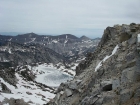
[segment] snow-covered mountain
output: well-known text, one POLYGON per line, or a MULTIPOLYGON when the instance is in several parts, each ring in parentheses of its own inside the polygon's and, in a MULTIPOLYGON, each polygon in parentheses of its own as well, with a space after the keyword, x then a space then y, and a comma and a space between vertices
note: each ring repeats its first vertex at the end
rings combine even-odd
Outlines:
POLYGON ((35 44, 29 45, 21 44, 13 42, 6 42, 6 43, 0 46, 0 65, 1 63, 0 67, 5 66, 3 65, 7 66, 11 66, 11 65, 13 66, 29 64, 31 65, 31 64, 40 62, 49 63, 54 63, 54 64, 56 63, 65 61, 64 57, 61 55, 57 53, 49 48, 45 47, 43 47, 40 45, 35 44))
POLYGON ((56 36, 42 35, 38 35, 34 33, 26 33, 28 34, 24 34, 15 36, 10 36, 0 35, 0 40, 1 44, 5 42, 5 41, 9 41, 19 43, 28 45, 33 44, 39 44, 41 45, 49 48, 60 54, 62 54, 68 57, 78 55, 82 55, 84 52, 84 54, 88 52, 86 51, 90 49, 94 50, 100 40, 101 39, 93 40, 85 36, 83 36, 80 38, 77 37, 73 35, 69 34, 65 34, 56 36))

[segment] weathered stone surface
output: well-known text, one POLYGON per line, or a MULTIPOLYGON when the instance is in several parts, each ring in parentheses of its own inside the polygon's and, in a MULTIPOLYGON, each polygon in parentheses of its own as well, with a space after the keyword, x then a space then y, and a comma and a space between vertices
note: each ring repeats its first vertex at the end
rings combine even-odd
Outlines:
POLYGON ((112 82, 112 88, 113 90, 119 88, 120 86, 120 80, 118 79, 114 79, 112 82))
POLYGON ((103 101, 103 98, 99 98, 94 104, 95 105, 102 105, 103 101))
POLYGON ((123 41, 122 44, 123 47, 127 47, 128 46, 128 42, 127 41, 123 41))
POLYGON ((92 105, 100 98, 96 97, 92 99, 91 97, 90 105, 92 105))
POLYGON ((102 76, 104 73, 104 69, 102 68, 97 71, 99 76, 102 76))
POLYGON ((130 30, 130 26, 125 24, 123 24, 121 30, 121 32, 129 32, 130 30))
POLYGON ((135 92, 134 98, 135 97, 140 97, 140 89, 137 89, 135 92))
POLYGON ((54 99, 54 100, 51 101, 55 103, 55 105, 59 105, 59 101, 61 94, 59 93, 57 93, 54 99))
POLYGON ((81 104, 84 105, 89 105, 89 101, 90 97, 86 97, 82 100, 81 104))
POLYGON ((103 102, 104 104, 112 101, 113 99, 114 101, 115 96, 113 95, 106 95, 105 97, 104 95, 103 102))
POLYGON ((66 96, 68 97, 72 95, 73 94, 72 90, 68 89, 65 89, 66 96))
POLYGON ((121 91, 120 96, 120 103, 124 103, 129 100, 132 96, 132 91, 128 89, 125 89, 121 91))
POLYGON ((1 83, 1 87, 3 92, 6 93, 11 93, 11 90, 3 83, 1 83))
POLYGON ((126 33, 121 33, 120 36, 120 40, 119 38, 120 42, 121 42, 125 41, 131 38, 131 35, 125 32, 126 33))
POLYGON ((98 99, 98 97, 90 96, 88 97, 86 97, 82 100, 81 105, 93 105, 98 99))
POLYGON ((69 88, 72 89, 76 89, 77 91, 78 86, 77 88, 77 83, 76 82, 72 82, 68 84, 69 88))
POLYGON ((29 105, 33 103, 34 102, 26 102, 22 99, 16 99, 12 98, 8 99, 7 98, 3 101, 5 102, 2 102, 2 105, 8 105, 6 104, 11 105, 29 105))
POLYGON ((134 79, 135 77, 135 81, 140 81, 140 60, 139 53, 137 57, 136 64, 135 75, 134 79))
POLYGON ((135 37, 133 38, 131 38, 128 40, 128 44, 131 45, 136 44, 137 40, 135 37))
POLYGON ((132 68, 128 68, 124 70, 123 71, 121 77, 121 83, 124 84, 122 83, 126 83, 129 82, 127 83, 132 82, 134 81, 134 72, 136 71, 133 71, 137 68, 133 67, 130 67, 132 68))
POLYGON ((63 84, 62 82, 58 88, 54 93, 59 93, 57 92, 63 91, 63 90, 65 86, 64 82, 63 84))
POLYGON ((134 53, 131 53, 127 54, 125 58, 126 58, 127 62, 133 62, 131 61, 135 58, 135 54, 134 53))

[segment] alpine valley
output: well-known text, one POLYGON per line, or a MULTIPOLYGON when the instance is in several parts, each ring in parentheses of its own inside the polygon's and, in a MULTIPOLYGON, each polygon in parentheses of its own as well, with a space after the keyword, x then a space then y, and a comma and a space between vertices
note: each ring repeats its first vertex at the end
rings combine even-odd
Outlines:
POLYGON ((82 61, 84 61, 85 57, 95 50, 101 38, 91 39, 85 36, 83 36, 79 38, 73 35, 69 34, 65 34, 56 36, 46 35, 38 35, 34 33, 28 33, 26 34, 19 35, 15 36, 5 35, 0 35, 0 105, 42 105, 47 103, 54 98, 57 91, 58 87, 61 83, 64 83, 73 79, 76 74, 76 66, 82 61))

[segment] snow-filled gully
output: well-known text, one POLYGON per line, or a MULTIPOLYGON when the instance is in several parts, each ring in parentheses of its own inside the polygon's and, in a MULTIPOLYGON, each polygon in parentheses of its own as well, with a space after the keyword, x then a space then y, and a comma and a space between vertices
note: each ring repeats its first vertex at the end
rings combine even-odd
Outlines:
POLYGON ((112 52, 112 54, 108 56, 108 55, 102 60, 99 62, 95 69, 95 72, 101 67, 103 62, 104 62, 109 58, 114 55, 117 51, 117 50, 119 47, 120 46, 116 45, 112 52))

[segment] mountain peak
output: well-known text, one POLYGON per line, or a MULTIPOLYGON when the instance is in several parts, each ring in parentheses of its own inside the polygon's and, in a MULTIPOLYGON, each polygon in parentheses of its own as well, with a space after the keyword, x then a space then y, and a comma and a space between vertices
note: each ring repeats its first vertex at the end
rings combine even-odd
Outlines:
POLYGON ((20 36, 27 36, 32 37, 37 36, 37 34, 32 32, 31 33, 21 34, 17 35, 20 36))
POLYGON ((82 40, 91 40, 91 39, 84 35, 81 37, 79 38, 82 40))

